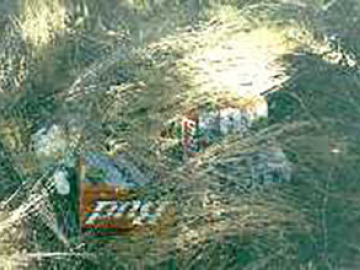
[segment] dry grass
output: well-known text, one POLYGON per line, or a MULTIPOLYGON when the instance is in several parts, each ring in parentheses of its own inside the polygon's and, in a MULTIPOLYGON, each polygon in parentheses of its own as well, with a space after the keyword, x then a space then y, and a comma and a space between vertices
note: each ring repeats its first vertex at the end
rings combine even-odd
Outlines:
POLYGON ((55 37, 60 34, 66 31, 67 27, 66 24, 68 15, 65 7, 62 0, 52 1, 24 0, 23 14, 23 18, 21 18, 20 27, 22 29, 25 39, 32 45, 36 48, 37 47, 40 49, 54 41, 55 37))
MULTIPOLYGON (((257 17, 249 21, 249 14, 263 14, 255 11, 281 9, 283 1, 269 1, 264 4, 252 4, 239 11, 234 5, 208 5, 198 16, 203 20, 190 27, 170 27, 159 31, 164 22, 152 16, 167 5, 159 2, 152 7, 129 1, 120 7, 135 5, 142 17, 149 25, 140 24, 133 28, 137 30, 148 27, 145 37, 140 38, 135 30, 129 34, 131 41, 127 53, 115 46, 98 59, 75 68, 66 66, 76 74, 65 78, 70 82, 67 88, 57 80, 48 79, 47 84, 61 93, 59 103, 51 103, 53 90, 38 88, 31 98, 21 93, 1 102, 1 167, 13 172, 10 177, 2 173, 2 185, 11 186, 2 196, 4 203, 16 186, 20 190, 7 204, 5 215, 0 216, 0 231, 14 227, 21 240, 10 245, 0 237, 0 258, 9 269, 21 267, 21 263, 29 263, 30 267, 57 269, 85 269, 89 267, 105 269, 149 268, 212 269, 317 269, 356 269, 359 260, 356 239, 349 232, 349 227, 354 227, 358 218, 356 168, 359 158, 355 135, 359 128, 347 117, 358 111, 356 104, 358 96, 354 91, 346 91, 349 98, 342 98, 335 94, 350 85, 356 89, 357 78, 347 74, 342 82, 336 85, 332 83, 311 85, 319 77, 358 67, 350 53, 341 54, 341 60, 337 59, 340 49, 331 47, 332 41, 314 32, 307 26, 293 22, 286 26, 272 22, 272 16, 258 28, 257 17), (173 202, 177 209, 176 224, 157 237, 139 236, 87 241, 77 236, 77 227, 63 228, 64 214, 71 214, 68 201, 56 195, 53 188, 52 173, 61 162, 54 162, 53 167, 44 168, 29 145, 31 135, 47 121, 69 128, 80 125, 85 141, 80 144, 80 150, 103 150, 107 141, 125 141, 128 149, 144 172, 155 181, 141 195, 152 200, 166 199, 173 202), (178 161, 164 150, 160 132, 166 122, 210 101, 215 102, 224 95, 229 99, 239 95, 239 86, 252 98, 265 91, 276 92, 266 97, 269 104, 269 121, 264 125, 255 126, 244 138, 227 137, 186 162, 178 161), (254 151, 271 149, 272 143, 284 150, 292 165, 292 183, 250 186, 251 172, 249 157, 254 151), (130 77, 110 88, 113 83, 105 77, 118 66, 131 70, 130 77), (337 115, 327 108, 323 103, 334 105, 337 115), (308 57, 302 67, 302 56, 308 57), (346 245, 340 239, 350 240, 346 245)), ((38 54, 61 51, 67 55, 67 47, 54 47, 55 40, 67 37, 61 35, 68 30, 67 17, 72 11, 61 1, 28 1, 24 2, 23 14, 19 20, 22 32, 31 49, 35 49, 38 54)), ((87 37, 98 36, 98 30, 93 29, 81 31, 87 37)), ((189 23, 182 13, 176 17, 178 26, 189 23)), ((93 12, 94 1, 85 1, 82 12, 86 6, 93 12)), ((172 7, 166 19, 170 21, 176 8, 172 7)), ((33 83, 38 86, 43 85, 40 80, 33 83)), ((76 27, 67 33, 80 31, 76 27)), ((106 47, 114 46, 111 39, 106 47)), ((298 8, 308 8, 305 3, 298 8)), ((87 24, 93 19, 85 18, 87 24)), ((70 152, 77 152, 70 146, 70 152)), ((42 70, 46 71, 46 61, 42 70)))

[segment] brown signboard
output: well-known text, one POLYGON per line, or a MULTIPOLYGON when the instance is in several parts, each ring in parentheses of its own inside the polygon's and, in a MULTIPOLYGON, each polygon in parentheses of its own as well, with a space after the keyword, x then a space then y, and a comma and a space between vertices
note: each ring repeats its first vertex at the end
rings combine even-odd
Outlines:
POLYGON ((153 202, 144 200, 137 198, 140 189, 150 181, 124 156, 119 156, 113 160, 105 155, 97 153, 88 153, 80 158, 79 167, 80 189, 80 225, 82 233, 95 232, 106 232, 119 233, 132 232, 144 230, 163 224, 164 217, 174 216, 174 209, 166 202, 153 202))

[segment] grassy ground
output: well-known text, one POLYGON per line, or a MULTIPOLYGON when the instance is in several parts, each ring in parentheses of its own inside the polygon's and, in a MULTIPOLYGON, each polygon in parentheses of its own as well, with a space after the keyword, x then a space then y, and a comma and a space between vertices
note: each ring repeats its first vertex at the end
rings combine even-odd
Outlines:
MULTIPOLYGON (((357 24, 360 9, 359 2, 352 0, 345 2, 312 0, 304 1, 112 1, 55 1, 21 0, 0 2, 1 17, 0 54, 0 200, 0 269, 227 269, 358 269, 360 264, 358 239, 359 201, 358 169, 360 158, 358 133, 359 85, 357 24), (61 197, 54 192, 52 174, 60 161, 55 159, 46 165, 33 151, 30 138, 38 129, 52 123, 70 128, 73 124, 80 129, 85 138, 77 148, 70 147, 69 151, 75 154, 89 150, 104 151, 106 141, 112 139, 125 140, 139 167, 153 180, 141 196, 154 200, 166 198, 177 205, 177 223, 159 236, 129 236, 86 240, 79 237, 76 216, 76 192, 69 197, 61 197), (257 92, 271 91, 266 97, 269 108, 269 119, 254 126, 244 138, 228 137, 206 149, 204 153, 186 162, 179 160, 165 144, 160 134, 165 122, 206 101, 212 100, 223 90, 238 92, 239 88, 257 92), (292 165, 292 183, 248 187, 250 169, 243 154, 266 148, 273 141, 284 150, 292 165), (209 222, 208 216, 223 212, 220 218, 209 222), (251 80, 253 87, 245 86, 251 80), (107 91, 116 85, 116 91, 107 91)), ((72 140, 70 131, 65 139, 72 140)))

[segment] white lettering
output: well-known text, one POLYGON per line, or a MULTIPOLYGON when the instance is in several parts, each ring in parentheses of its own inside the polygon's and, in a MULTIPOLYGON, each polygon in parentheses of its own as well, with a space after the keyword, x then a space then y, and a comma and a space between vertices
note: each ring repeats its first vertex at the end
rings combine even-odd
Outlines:
POLYGON ((85 223, 85 224, 89 225, 94 223, 99 217, 108 217, 112 215, 115 212, 118 205, 119 204, 115 201, 96 201, 96 206, 93 212, 85 223), (110 211, 108 212, 104 215, 103 213, 106 208, 110 207, 110 211))
POLYGON ((156 207, 152 202, 144 203, 138 200, 132 201, 96 201, 95 206, 93 211, 85 222, 85 225, 91 225, 101 218, 111 217, 115 219, 123 218, 126 214, 127 218, 128 218, 133 220, 134 224, 140 225, 140 223, 145 222, 149 224, 155 224, 165 211, 167 207, 167 203, 162 203, 156 207))

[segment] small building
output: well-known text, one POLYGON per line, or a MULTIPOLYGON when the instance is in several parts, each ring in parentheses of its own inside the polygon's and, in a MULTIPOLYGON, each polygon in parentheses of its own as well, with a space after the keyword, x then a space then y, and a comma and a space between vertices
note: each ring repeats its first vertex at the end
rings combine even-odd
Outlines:
POLYGON ((281 183, 289 182, 291 179, 291 171, 292 171, 290 162, 281 148, 277 146, 271 146, 265 151, 261 151, 254 154, 252 158, 250 163, 251 169, 252 182, 256 184, 281 183))
POLYGON ((210 109, 205 108, 191 109, 183 115, 173 120, 165 127, 166 131, 161 132, 163 137, 175 137, 178 141, 186 157, 193 156, 197 153, 202 151, 208 146, 225 136, 232 134, 236 134, 243 137, 256 121, 267 117, 267 103, 265 99, 261 97, 255 97, 236 99, 231 100, 221 99, 210 109))

